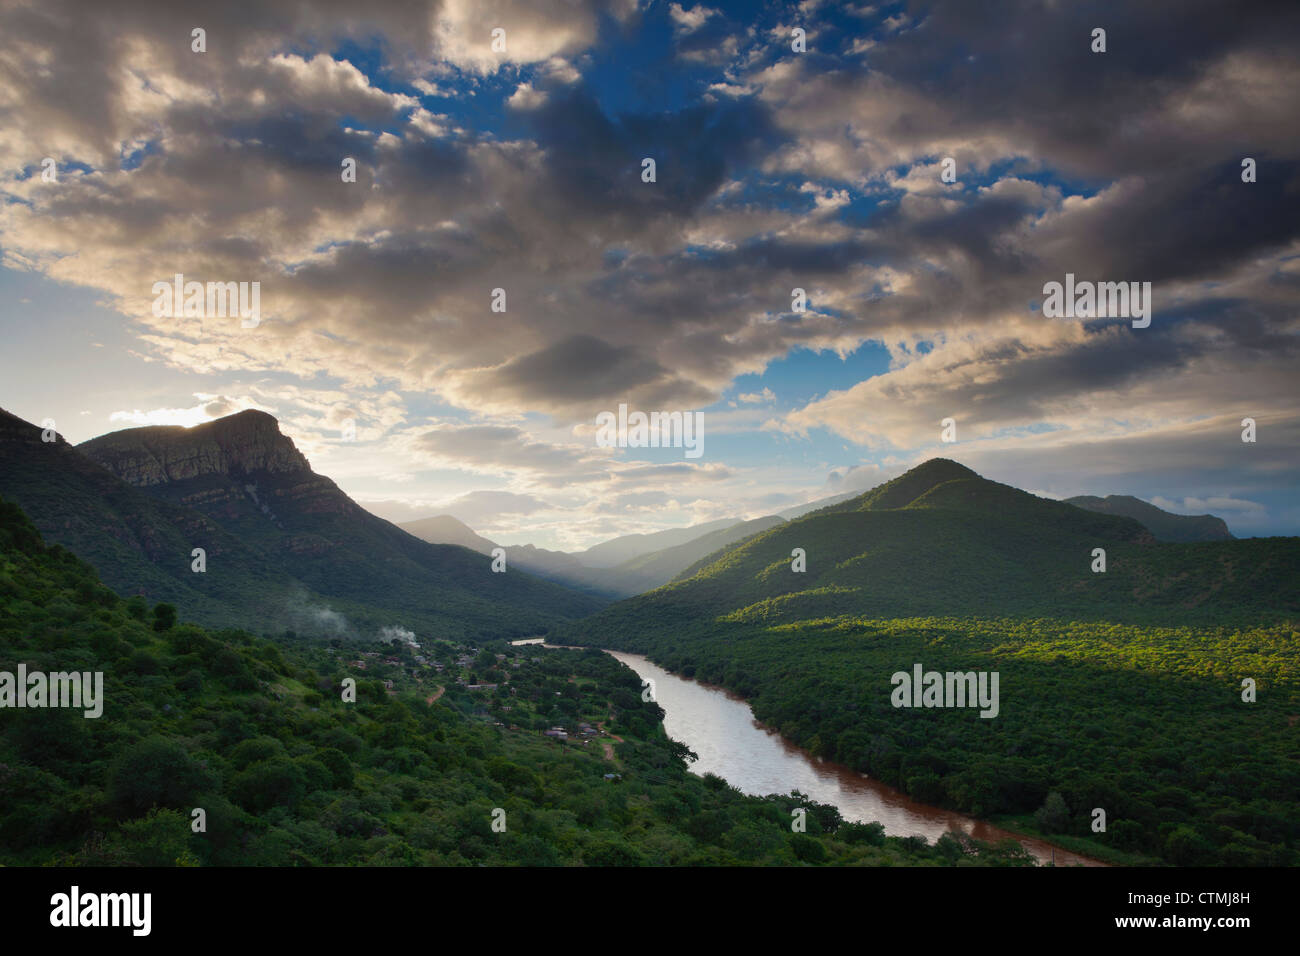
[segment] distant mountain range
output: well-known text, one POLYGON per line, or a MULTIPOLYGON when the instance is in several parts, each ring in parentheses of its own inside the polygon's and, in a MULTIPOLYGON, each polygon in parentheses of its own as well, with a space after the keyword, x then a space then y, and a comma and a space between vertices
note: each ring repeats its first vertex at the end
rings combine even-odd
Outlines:
MULTIPOLYGON (((670 582, 701 561, 731 545, 792 520, 864 497, 852 492, 829 497, 752 520, 725 519, 660 532, 620 536, 578 552, 551 551, 530 545, 505 547, 508 562, 543 577, 601 596, 626 597, 652 590, 670 582)), ((1134 518, 1158 541, 1183 542, 1233 539, 1222 519, 1209 515, 1194 517, 1172 514, 1131 496, 1111 495, 1104 499, 1082 495, 1065 502, 1092 512, 1134 518)), ((428 542, 463 545, 488 555, 497 545, 449 514, 400 524, 404 529, 428 542)), ((891 495, 905 495, 910 484, 892 486, 891 495)))
POLYGON ((437 544, 455 544, 488 556, 495 547, 495 543, 475 533, 472 529, 453 516, 446 514, 403 523, 397 525, 409 533, 427 542, 437 544))
POLYGON ((614 567, 631 560, 668 548, 679 546, 707 534, 727 528, 737 523, 740 519, 722 519, 678 529, 670 529, 658 532, 623 535, 576 553, 576 557, 587 567, 614 567))
POLYGON ((41 428, 0 411, 0 496, 19 504, 47 539, 63 545, 94 565, 115 591, 176 603, 184 617, 212 625, 243 625, 262 632, 287 628, 312 633, 414 633, 418 638, 528 635, 595 610, 601 601, 516 569, 493 574, 488 560, 466 547, 429 544, 361 508, 326 477, 316 474, 269 414, 251 410, 193 427, 145 427, 115 432, 72 447, 61 439, 43 442, 41 428), (195 548, 203 549, 206 571, 193 571, 195 548))
MULTIPOLYGON (((725 519, 655 533, 625 535, 573 554, 522 545, 506 547, 508 573, 493 574, 488 556, 497 545, 448 514, 393 526, 357 505, 329 479, 316 473, 270 415, 251 410, 190 428, 165 426, 126 429, 72 447, 61 438, 43 442, 41 428, 0 410, 0 494, 21 506, 44 535, 94 564, 115 591, 176 603, 182 613, 201 623, 326 633, 402 628, 420 635, 531 634, 594 612, 611 599, 637 595, 723 567, 762 542, 805 541, 810 577, 786 583, 830 585, 824 561, 835 556, 834 594, 845 579, 871 571, 873 588, 914 566, 922 579, 945 568, 962 589, 985 577, 989 588, 1006 594, 1023 572, 1014 553, 1003 556, 1000 537, 963 543, 977 568, 958 567, 949 552, 930 555, 931 545, 971 528, 1026 514, 1041 516, 1038 536, 1057 526, 1081 547, 1081 535, 1126 542, 1234 540, 1221 518, 1172 515, 1136 498, 1117 496, 1050 502, 984 480, 953 462, 937 459, 862 495, 842 494, 751 520, 725 519), (960 504, 963 521, 934 523, 926 514, 960 504), (844 535, 865 520, 859 552, 844 535), (205 572, 192 570, 195 548, 204 550, 205 572)), ((754 595, 782 605, 807 599, 769 591, 765 582, 754 595)), ((897 580, 894 604, 916 592, 917 576, 897 580)))
MULTIPOLYGON (((784 521, 775 515, 748 521, 726 519, 657 533, 628 535, 615 538, 582 552, 569 553, 538 548, 530 544, 505 547, 508 565, 598 596, 623 597, 651 590, 669 582, 680 572, 708 554, 784 521)), ((457 543, 488 555, 497 545, 448 514, 404 523, 400 527, 430 543, 457 543)))
MULTIPOLYGON (((602 598, 620 598, 639 594, 665 585, 695 563, 721 549, 807 513, 854 497, 854 492, 832 496, 789 508, 776 514, 746 520, 737 518, 720 519, 677 529, 622 535, 577 552, 563 552, 538 548, 532 545, 505 546, 508 564, 602 598)), ((499 545, 481 536, 455 517, 446 514, 403 523, 399 527, 430 543, 458 544, 486 554, 499 545)))

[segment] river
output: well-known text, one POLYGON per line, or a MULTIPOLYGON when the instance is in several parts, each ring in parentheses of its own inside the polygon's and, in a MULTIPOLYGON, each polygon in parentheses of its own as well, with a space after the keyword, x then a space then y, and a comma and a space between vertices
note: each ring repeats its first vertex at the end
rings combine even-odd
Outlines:
MULTIPOLYGON (((756 721, 747 702, 730 692, 675 675, 636 653, 605 651, 641 676, 654 682, 656 700, 665 712, 664 727, 670 737, 688 746, 700 758, 689 766, 696 774, 714 773, 745 793, 760 796, 797 790, 817 802, 836 806, 847 821, 882 823, 890 836, 920 835, 931 843, 949 829, 958 829, 977 839, 991 843, 1011 836, 1040 861, 1066 865, 1100 866, 1105 865, 1031 837, 1013 833, 957 812, 918 803, 904 794, 843 765, 823 760, 796 746, 756 721)), ((540 638, 513 643, 544 643, 540 638)))

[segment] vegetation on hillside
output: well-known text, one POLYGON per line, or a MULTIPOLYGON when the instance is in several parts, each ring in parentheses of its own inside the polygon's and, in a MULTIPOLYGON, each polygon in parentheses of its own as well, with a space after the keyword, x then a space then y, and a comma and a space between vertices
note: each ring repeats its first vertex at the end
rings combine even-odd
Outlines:
POLYGON ((442 640, 429 645, 321 643, 284 633, 275 642, 236 630, 211 631, 177 621, 174 607, 118 598, 85 564, 60 546, 47 547, 17 506, 0 500, 0 670, 104 671, 106 700, 98 720, 67 709, 0 709, 0 863, 85 865, 730 864, 1027 864, 1018 846, 989 847, 953 834, 928 847, 923 840, 886 838, 880 826, 844 823, 833 808, 814 804, 799 795, 747 798, 721 780, 688 773, 684 748, 665 738, 658 705, 642 700, 637 676, 607 655, 496 644, 473 648, 442 640), (792 810, 807 808, 806 833, 792 832, 792 810), (356 679, 356 703, 343 702, 341 688, 346 678, 356 679), (567 728, 568 740, 542 736, 553 725, 567 728), (504 811, 504 832, 492 827, 497 809, 504 811), (195 809, 203 810, 204 830, 195 832, 195 809), (583 722, 608 731, 582 735, 583 722))

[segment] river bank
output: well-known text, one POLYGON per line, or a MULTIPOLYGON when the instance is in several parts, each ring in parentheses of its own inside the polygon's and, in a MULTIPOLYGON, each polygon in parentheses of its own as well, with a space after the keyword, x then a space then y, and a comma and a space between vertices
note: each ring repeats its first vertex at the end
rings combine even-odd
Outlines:
MULTIPOLYGON (((856 822, 880 822, 890 836, 922 836, 930 843, 952 828, 991 844, 1010 837, 1025 847, 1040 863, 1099 867, 1107 864, 1045 841, 954 811, 919 803, 901 792, 847 767, 812 755, 756 721, 747 701, 730 691, 673 674, 638 653, 605 650, 645 680, 653 682, 655 698, 665 712, 665 731, 700 757, 689 769, 698 774, 713 773, 747 794, 760 795, 797 791, 817 802, 836 806, 845 819, 856 822)), ((590 649, 547 644, 541 638, 513 643, 538 643, 548 648, 585 650, 590 649)))

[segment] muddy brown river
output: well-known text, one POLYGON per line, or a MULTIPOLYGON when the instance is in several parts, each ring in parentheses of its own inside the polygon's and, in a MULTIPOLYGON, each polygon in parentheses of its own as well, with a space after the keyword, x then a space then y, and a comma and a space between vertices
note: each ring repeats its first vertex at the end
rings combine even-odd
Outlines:
POLYGON ((1104 865, 1037 839, 1010 832, 985 822, 956 812, 919 803, 904 794, 847 767, 815 757, 756 721, 747 702, 730 692, 675 675, 636 653, 605 651, 642 677, 654 681, 655 698, 665 712, 665 731, 700 757, 689 766, 696 774, 714 773, 745 793, 758 796, 799 791, 818 803, 834 805, 847 821, 882 823, 890 836, 920 835, 931 843, 949 829, 958 829, 977 839, 993 843, 1011 836, 1041 862, 1062 865, 1100 866, 1104 865))

